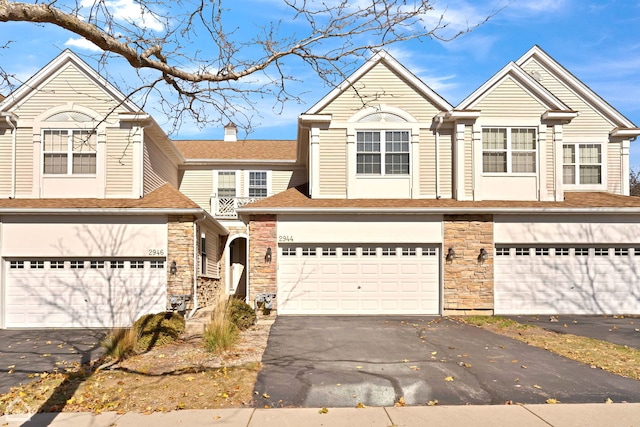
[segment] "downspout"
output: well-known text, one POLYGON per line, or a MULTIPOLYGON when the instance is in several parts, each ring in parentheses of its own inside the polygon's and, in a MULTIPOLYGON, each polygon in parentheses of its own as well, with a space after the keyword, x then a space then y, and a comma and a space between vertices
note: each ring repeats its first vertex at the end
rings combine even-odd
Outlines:
POLYGON ((435 131, 435 155, 436 159, 435 166, 436 171, 435 182, 435 190, 436 200, 441 198, 439 185, 440 181, 439 177, 440 173, 440 165, 439 158, 440 154, 439 145, 439 130, 444 120, 442 115, 437 116, 438 120, 435 131))
POLYGON ((193 293, 192 298, 193 302, 193 306, 192 310, 188 313, 188 318, 192 318, 195 314, 198 309, 197 286, 198 262, 198 246, 199 242, 197 230, 198 230, 197 224, 204 220, 206 216, 204 213, 201 218, 196 218, 193 223, 194 246, 193 247, 194 251, 193 258, 194 262, 193 267, 193 293))
POLYGON ((11 171, 11 192, 9 198, 14 200, 16 192, 16 152, 17 140, 16 131, 17 127, 13 123, 10 115, 5 115, 5 119, 7 123, 12 129, 12 158, 11 162, 12 166, 11 171))

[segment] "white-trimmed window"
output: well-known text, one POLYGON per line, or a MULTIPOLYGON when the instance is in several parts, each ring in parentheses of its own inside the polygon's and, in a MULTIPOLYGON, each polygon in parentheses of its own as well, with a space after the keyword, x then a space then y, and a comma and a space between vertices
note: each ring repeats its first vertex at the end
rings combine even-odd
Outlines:
POLYGON ((358 131, 356 137, 356 173, 362 175, 408 175, 410 171, 410 132, 405 130, 403 131, 358 131))
POLYGON ((218 171, 217 196, 220 197, 236 197, 236 175, 235 171, 218 171))
POLYGON ((90 130, 64 129, 57 129, 55 130, 44 130, 42 134, 43 160, 43 173, 57 175, 89 175, 96 174, 96 133, 90 130))
POLYGON ((248 197, 267 197, 268 193, 268 180, 266 171, 249 171, 249 178, 248 197))
POLYGON ((595 185, 602 184, 602 144, 596 143, 577 143, 573 144, 563 144, 563 183, 569 185, 595 185))
POLYGON ((537 143, 536 132, 535 128, 482 128, 483 157, 483 172, 488 173, 536 173, 536 163, 537 143))

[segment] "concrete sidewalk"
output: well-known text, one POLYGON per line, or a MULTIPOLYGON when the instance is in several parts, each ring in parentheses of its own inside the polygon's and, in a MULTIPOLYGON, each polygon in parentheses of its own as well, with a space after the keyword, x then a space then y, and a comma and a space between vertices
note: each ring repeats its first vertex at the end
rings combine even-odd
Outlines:
POLYGON ((329 408, 325 414, 315 408, 188 410, 146 415, 131 412, 121 415, 112 412, 95 415, 88 413, 50 413, 36 414, 30 419, 26 416, 0 416, 0 425, 4 427, 42 427, 46 426, 67 427, 82 427, 199 426, 252 427, 318 427, 322 426, 341 427, 366 426, 385 427, 461 426, 522 427, 606 427, 611 426, 640 427, 640 403, 603 404, 512 405, 405 407, 345 408, 329 408))

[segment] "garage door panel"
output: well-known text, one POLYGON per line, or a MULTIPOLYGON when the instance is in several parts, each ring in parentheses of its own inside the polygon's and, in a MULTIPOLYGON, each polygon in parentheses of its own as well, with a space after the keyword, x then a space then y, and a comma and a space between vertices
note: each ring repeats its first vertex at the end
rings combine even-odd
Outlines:
POLYGON ((309 247, 319 247, 317 261, 323 267, 304 275, 294 276, 290 272, 307 261, 299 248, 294 251, 289 248, 287 254, 295 253, 295 256, 288 255, 279 257, 278 288, 278 310, 280 314, 400 314, 404 313, 417 314, 439 314, 439 260, 437 248, 426 248, 422 253, 419 247, 411 248, 401 245, 364 246, 356 250, 356 245, 346 247, 336 244, 332 252, 321 245, 308 244, 309 247), (303 294, 291 292, 297 285, 304 282, 315 283, 331 283, 337 286, 321 287, 321 291, 310 291, 303 294), (300 305, 309 300, 318 303, 306 305, 304 310, 300 305))
MULTIPOLYGON (((640 257, 631 256, 631 249, 591 247, 580 245, 575 248, 563 249, 549 248, 550 256, 514 256, 515 252, 514 248, 506 255, 501 255, 505 249, 496 250, 495 264, 495 314, 636 314, 640 313, 640 302, 638 288, 640 284, 640 257)), ((535 247, 529 253, 535 253, 535 247)))

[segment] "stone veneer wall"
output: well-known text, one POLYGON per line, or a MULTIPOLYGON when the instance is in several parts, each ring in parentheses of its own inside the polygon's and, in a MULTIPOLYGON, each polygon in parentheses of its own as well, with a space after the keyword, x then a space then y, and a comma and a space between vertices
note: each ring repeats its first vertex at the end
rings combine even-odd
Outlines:
MULTIPOLYGON (((193 252, 194 236, 193 222, 195 218, 191 215, 170 215, 168 218, 168 237, 167 260, 166 270, 167 272, 167 298, 173 294, 183 295, 187 294, 191 295, 193 291, 194 256, 193 252), (170 268, 173 261, 176 261, 177 271, 177 275, 171 275, 170 268)), ((188 304, 188 309, 193 307, 192 299, 188 304)), ((167 308, 169 308, 169 302, 167 299, 167 308)))
POLYGON ((444 262, 444 314, 459 313, 468 313, 476 311, 487 312, 493 312, 494 291, 493 236, 493 215, 444 215, 444 237, 443 256, 446 256, 449 248, 453 248, 455 252, 455 259, 444 262), (483 262, 478 262, 478 256, 482 247, 488 252, 488 259, 483 262))
MULTIPOLYGON (((249 286, 249 304, 253 306, 257 293, 276 293, 277 253, 277 221, 275 215, 256 215, 250 217, 249 228, 249 272, 248 276, 249 286), (264 259, 268 248, 271 248, 271 260, 269 263, 264 259)), ((274 311, 277 307, 277 299, 274 302, 274 311)))

